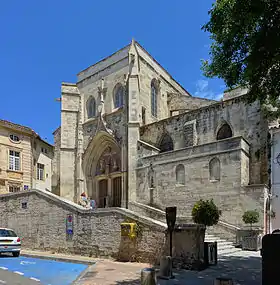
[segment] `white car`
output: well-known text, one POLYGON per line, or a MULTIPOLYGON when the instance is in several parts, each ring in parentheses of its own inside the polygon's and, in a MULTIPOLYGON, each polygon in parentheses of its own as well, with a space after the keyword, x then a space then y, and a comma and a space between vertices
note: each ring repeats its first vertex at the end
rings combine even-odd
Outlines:
POLYGON ((21 240, 13 230, 5 228, 0 228, 0 253, 12 253, 14 257, 18 257, 20 255, 21 245, 21 240))

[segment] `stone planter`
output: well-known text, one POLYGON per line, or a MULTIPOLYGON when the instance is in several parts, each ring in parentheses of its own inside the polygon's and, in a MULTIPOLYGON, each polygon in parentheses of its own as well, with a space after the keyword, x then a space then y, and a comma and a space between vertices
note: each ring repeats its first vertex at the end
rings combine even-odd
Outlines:
POLYGON ((261 247, 262 234, 262 230, 260 229, 242 229, 237 231, 236 242, 236 246, 242 248, 242 250, 258 251, 261 247))

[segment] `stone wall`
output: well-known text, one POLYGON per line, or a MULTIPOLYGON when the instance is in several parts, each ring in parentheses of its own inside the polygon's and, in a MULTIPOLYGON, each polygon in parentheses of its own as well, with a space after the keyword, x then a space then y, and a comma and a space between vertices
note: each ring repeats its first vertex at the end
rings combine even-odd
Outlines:
POLYGON ((147 124, 170 117, 169 109, 167 103, 167 94, 170 92, 178 92, 174 87, 169 84, 169 82, 160 77, 160 74, 155 71, 151 66, 147 64, 147 62, 142 59, 140 62, 140 100, 139 104, 140 104, 139 108, 143 107, 146 111, 146 124, 147 124), (152 116, 151 111, 151 83, 153 79, 160 80, 158 91, 157 103, 157 117, 152 116))
POLYGON ((60 195, 60 150, 61 132, 61 128, 59 127, 58 129, 54 131, 53 136, 54 134, 54 154, 52 162, 52 179, 51 177, 52 183, 52 192, 56 194, 56 195, 60 195))
MULTIPOLYGON (((88 121, 86 106, 87 101, 91 96, 95 98, 97 108, 100 103, 100 96, 99 89, 101 86, 101 79, 104 78, 104 88, 106 88, 106 91, 104 99, 104 113, 109 114, 117 110, 114 105, 114 87, 119 83, 125 86, 125 79, 128 72, 128 54, 126 57, 122 58, 117 62, 113 62, 104 69, 102 70, 96 70, 96 72, 89 77, 77 83, 80 92, 84 102, 83 109, 84 116, 83 119, 83 123, 88 121)), ((96 109, 96 114, 98 113, 96 109)))
MULTIPOLYGON (((129 246, 133 253, 129 257, 130 260, 146 262, 157 262, 159 257, 166 249, 166 226, 164 223, 140 216, 130 210, 118 208, 104 209, 98 209, 94 211, 87 210, 73 203, 58 197, 55 195, 45 191, 32 190, 31 191, 13 194, 8 194, 0 196, 0 226, 5 227, 13 228, 23 240, 23 248, 35 250, 43 250, 71 254, 79 254, 84 255, 122 258, 124 255, 128 256, 127 248, 122 246, 123 240, 120 233, 120 224, 125 221, 135 221, 139 227, 138 237, 134 243, 129 246), (73 236, 66 235, 66 219, 68 214, 73 214, 73 236)), ((192 255, 200 259, 204 256, 197 252, 197 244, 203 243, 203 238, 204 234, 201 230, 201 235, 197 236, 198 225, 193 226, 189 225, 189 229, 187 233, 189 241, 188 250, 185 254, 189 259, 192 255)))
POLYGON ((242 191, 242 182, 248 183, 249 169, 243 168, 245 157, 248 162, 249 150, 249 146, 247 142, 240 137, 236 137, 216 142, 150 156, 143 157, 138 160, 139 166, 137 170, 138 183, 137 186, 137 201, 141 203, 146 204, 163 209, 167 206, 178 206, 178 215, 185 216, 190 216, 194 203, 200 199, 208 199, 213 198, 215 202, 222 211, 222 215, 221 219, 226 221, 231 224, 238 225, 243 222, 241 218, 247 207, 261 209, 263 206, 263 199, 249 191, 242 191), (210 163, 214 159, 218 160, 220 164, 219 174, 216 179, 211 178, 210 163), (183 167, 184 171, 184 181, 178 181, 178 177, 176 177, 176 170, 179 165, 183 167), (153 175, 154 184, 152 188, 150 182, 150 175, 153 175))
POLYGON ((193 130, 197 140, 192 144, 202 145, 216 141, 217 132, 224 122, 227 122, 231 127, 234 136, 241 136, 247 140, 250 145, 250 184, 259 184, 267 182, 267 139, 268 127, 267 122, 264 118, 259 103, 255 102, 251 104, 247 104, 246 96, 242 96, 234 99, 213 104, 172 117, 162 121, 141 127, 140 132, 140 139, 148 143, 158 147, 162 136, 167 133, 170 135, 174 143, 174 149, 182 148, 186 146, 186 140, 184 130, 186 125, 193 124, 193 130))
POLYGON ((173 115, 177 114, 175 112, 181 113, 183 110, 183 112, 191 110, 193 110, 206 106, 216 103, 218 102, 216 101, 202 98, 187 96, 181 94, 175 93, 169 93, 168 96, 168 104, 169 110, 172 115, 173 115))

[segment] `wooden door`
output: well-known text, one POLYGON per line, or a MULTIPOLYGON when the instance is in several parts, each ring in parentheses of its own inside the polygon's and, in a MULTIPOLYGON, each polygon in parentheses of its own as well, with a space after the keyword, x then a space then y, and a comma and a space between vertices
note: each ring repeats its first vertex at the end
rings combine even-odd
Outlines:
POLYGON ((99 200, 98 207, 101 208, 105 208, 107 206, 106 204, 108 193, 108 180, 106 179, 104 179, 99 181, 99 200))
POLYGON ((121 207, 122 195, 122 181, 121 177, 117 177, 113 179, 112 187, 113 205, 111 206, 116 207, 121 207))

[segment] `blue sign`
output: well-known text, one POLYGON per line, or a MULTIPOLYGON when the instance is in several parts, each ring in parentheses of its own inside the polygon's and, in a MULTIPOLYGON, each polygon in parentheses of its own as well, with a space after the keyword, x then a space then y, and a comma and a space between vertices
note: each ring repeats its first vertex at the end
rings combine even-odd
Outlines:
POLYGON ((66 232, 68 235, 72 235, 73 233, 73 216, 72 214, 68 214, 67 216, 66 223, 66 232))

